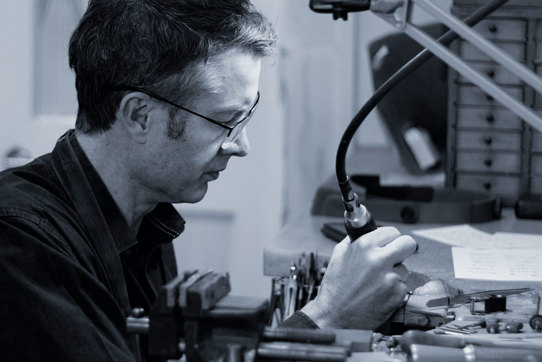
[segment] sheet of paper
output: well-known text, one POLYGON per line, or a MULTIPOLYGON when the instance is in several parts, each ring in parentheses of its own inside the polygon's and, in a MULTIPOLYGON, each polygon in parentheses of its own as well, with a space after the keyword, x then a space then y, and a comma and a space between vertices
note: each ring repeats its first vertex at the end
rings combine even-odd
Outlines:
POLYGON ((486 247, 491 245, 492 234, 484 232, 464 223, 463 225, 456 225, 452 226, 426 229, 414 230, 413 234, 454 246, 477 247, 486 247))
POLYGON ((542 257, 542 249, 480 249, 457 247, 453 247, 452 252, 455 276, 456 278, 469 279, 491 280, 514 281, 542 281, 542 269, 540 266, 540 261, 542 257))
POLYGON ((481 248, 514 248, 533 249, 542 248, 542 235, 519 233, 498 232, 494 234, 487 233, 464 223, 463 225, 458 225, 428 229, 414 230, 413 234, 450 245, 455 246, 459 246, 481 248))
POLYGON ((493 242, 496 247, 503 248, 511 247, 516 248, 535 248, 533 249, 542 248, 542 235, 532 234, 518 233, 498 232, 493 235, 493 242))

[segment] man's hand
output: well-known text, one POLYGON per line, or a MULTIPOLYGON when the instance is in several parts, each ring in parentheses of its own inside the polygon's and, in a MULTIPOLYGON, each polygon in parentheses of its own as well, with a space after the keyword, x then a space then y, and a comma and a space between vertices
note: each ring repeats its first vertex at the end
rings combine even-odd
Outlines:
POLYGON ((387 320, 391 315, 402 303, 407 292, 407 288, 404 283, 408 277, 408 270, 401 262, 415 252, 417 244, 412 237, 400 234, 396 228, 390 227, 381 227, 376 230, 360 237, 351 244, 347 237, 335 247, 321 285, 317 297, 302 309, 320 328, 350 328, 374 330, 387 320))

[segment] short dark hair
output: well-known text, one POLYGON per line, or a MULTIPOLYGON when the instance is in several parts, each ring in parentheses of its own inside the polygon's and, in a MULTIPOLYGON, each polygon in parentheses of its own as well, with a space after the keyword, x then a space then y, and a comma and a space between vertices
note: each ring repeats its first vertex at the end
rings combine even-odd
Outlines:
POLYGON ((276 35, 270 23, 248 0, 91 0, 85 13, 71 37, 69 47, 69 63, 76 76, 76 87, 79 106, 75 128, 86 133, 108 130, 111 126, 124 92, 114 91, 117 86, 142 86, 166 94, 173 92, 179 97, 186 98, 189 87, 194 81, 188 71, 191 65, 232 48, 239 48, 256 56, 265 56, 271 54, 276 42, 276 35), (175 87, 164 82, 172 76, 177 76, 175 87))

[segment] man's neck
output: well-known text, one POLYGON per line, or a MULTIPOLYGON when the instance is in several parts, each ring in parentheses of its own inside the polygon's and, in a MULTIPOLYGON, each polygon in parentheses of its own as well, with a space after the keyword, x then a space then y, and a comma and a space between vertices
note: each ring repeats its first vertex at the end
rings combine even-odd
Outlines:
POLYGON ((137 232, 144 216, 151 211, 157 205, 142 202, 144 196, 138 193, 137 185, 134 185, 130 176, 130 164, 128 156, 129 150, 129 145, 123 145, 121 137, 115 137, 110 131, 100 134, 85 134, 76 130, 76 137, 83 151, 104 183, 107 189, 116 203, 131 229, 137 232))

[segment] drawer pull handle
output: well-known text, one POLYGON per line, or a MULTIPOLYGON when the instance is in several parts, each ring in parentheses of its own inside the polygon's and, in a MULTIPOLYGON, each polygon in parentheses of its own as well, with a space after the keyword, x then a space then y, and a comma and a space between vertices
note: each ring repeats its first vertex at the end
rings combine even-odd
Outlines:
POLYGON ((490 190, 491 188, 491 182, 487 181, 483 183, 483 188, 486 190, 490 190))
POLYGON ((489 146, 490 145, 492 144, 492 138, 489 136, 485 136, 483 140, 485 144, 489 146))
POLYGON ((492 33, 495 33, 497 31, 497 27, 496 25, 492 23, 493 24, 489 24, 488 26, 488 30, 492 33))
POLYGON ((491 158, 487 158, 484 160, 484 164, 488 167, 490 167, 492 164, 492 160, 491 158))
POLYGON ((495 119, 493 114, 492 113, 488 113, 486 116, 486 121, 489 123, 493 123, 495 119))

